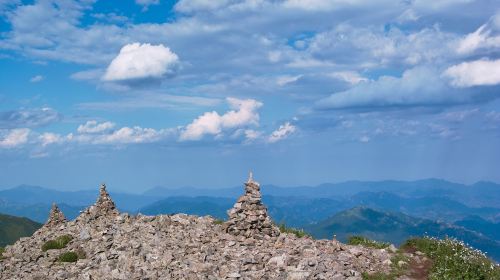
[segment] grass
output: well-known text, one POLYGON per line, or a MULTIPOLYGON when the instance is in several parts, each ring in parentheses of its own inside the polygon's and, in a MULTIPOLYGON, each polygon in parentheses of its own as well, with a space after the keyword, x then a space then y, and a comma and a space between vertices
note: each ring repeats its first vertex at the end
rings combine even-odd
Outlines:
POLYGON ((78 259, 79 258, 77 253, 70 251, 68 252, 63 253, 58 257, 58 261, 61 262, 76 262, 78 259))
POLYGON ((415 238, 407 240, 402 246, 402 249, 410 250, 417 250, 422 252, 434 262, 430 272, 428 279, 432 280, 445 279, 480 280, 500 279, 500 267, 487 258, 483 252, 472 248, 460 241, 452 238, 439 239, 429 237, 415 238))
POLYGON ((3 254, 5 251, 6 250, 2 247, 0 247, 0 259, 3 259, 3 254))
POLYGON ((307 236, 311 236, 302 229, 299 229, 288 227, 283 223, 282 223, 278 226, 281 233, 287 233, 294 234, 296 237, 301 238, 307 236))
POLYGON ((219 219, 215 219, 214 222, 214 224, 221 225, 225 222, 224 221, 219 219))
POLYGON ((367 247, 378 249, 382 249, 386 248, 390 246, 390 244, 385 242, 380 242, 372 240, 362 236, 356 235, 354 236, 349 236, 347 244, 352 245, 361 245, 367 247))
POLYGON ((74 238, 70 235, 64 235, 59 237, 54 240, 50 240, 46 242, 42 245, 42 251, 46 252, 45 251, 53 249, 61 249, 66 247, 66 245, 74 238))

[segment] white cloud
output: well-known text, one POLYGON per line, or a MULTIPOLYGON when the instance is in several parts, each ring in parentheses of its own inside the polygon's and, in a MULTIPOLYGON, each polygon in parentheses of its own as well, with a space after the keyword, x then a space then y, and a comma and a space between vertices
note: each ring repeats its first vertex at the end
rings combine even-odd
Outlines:
POLYGON ((58 112, 51 108, 47 107, 42 108, 26 109, 22 109, 10 111, 0 112, 0 128, 28 128, 44 126, 55 122, 59 121, 62 117, 58 112))
POLYGON ((371 140, 370 137, 369 137, 365 135, 359 138, 359 140, 360 142, 365 143, 369 142, 371 140))
POLYGON ((273 131, 269 137, 268 138, 268 142, 270 143, 274 143, 278 141, 282 140, 286 138, 290 135, 294 133, 296 131, 296 127, 288 122, 284 123, 286 124, 280 125, 280 126, 277 130, 273 131))
POLYGON ((368 79, 363 77, 358 73, 354 71, 337 71, 339 72, 334 72, 330 73, 330 76, 334 78, 340 79, 347 82, 351 84, 356 84, 360 82, 364 82, 369 80, 368 79))
POLYGON ((119 54, 115 57, 108 67, 103 77, 103 80, 108 81, 123 81, 130 80, 153 79, 159 79, 164 77, 169 74, 173 74, 179 61, 179 57, 167 47, 161 44, 157 45, 134 43, 125 45, 121 50, 119 54))
POLYGON ((94 120, 90 120, 92 121, 87 121, 85 124, 81 125, 76 130, 80 133, 92 134, 93 133, 101 133, 107 131, 108 131, 115 127, 115 124, 111 122, 107 122, 99 123, 94 120))
POLYGON ((123 127, 109 134, 101 135, 95 138, 92 142, 95 144, 118 144, 141 143, 147 143, 154 142, 160 140, 163 135, 163 130, 158 131, 154 129, 150 128, 143 128, 136 126, 131 128, 129 127, 123 127))
POLYGON ((33 77, 30 80, 31 83, 36 83, 41 81, 45 78, 41 75, 37 75, 33 77))
POLYGON ((451 94, 435 69, 424 67, 419 67, 405 71, 401 77, 383 76, 377 80, 360 83, 353 87, 345 91, 335 93, 328 97, 320 100, 316 104, 317 108, 324 109, 363 108, 389 107, 394 106, 423 106, 431 104, 445 104, 462 101, 466 97, 455 94, 451 94))
POLYGON ((0 148, 13 148, 26 144, 28 141, 28 137, 31 131, 27 128, 17 128, 19 129, 15 129, 0 131, 0 148))
POLYGON ((452 86, 461 87, 465 87, 480 86, 493 85, 500 84, 500 59, 496 60, 480 59, 482 60, 478 60, 470 62, 465 62, 449 67, 443 74, 451 79, 452 86))
POLYGON ((290 83, 292 83, 296 81, 302 77, 302 75, 297 75, 293 76, 289 75, 283 75, 285 76, 281 76, 276 79, 276 83, 280 86, 284 86, 290 83))
POLYGON ((500 47, 500 13, 496 13, 488 22, 481 26, 475 31, 466 35, 464 38, 459 41, 456 51, 460 54, 468 54, 473 53, 478 50, 485 49, 495 49, 500 47))
POLYGON ((146 7, 152 5, 156 5, 160 4, 160 0, 135 0, 135 3, 139 5, 146 6, 146 7))
POLYGON ((65 140, 64 139, 61 135, 53 133, 47 132, 42 134, 38 137, 41 144, 44 147, 52 144, 61 143, 65 140))
POLYGON ((231 2, 228 0, 181 0, 177 2, 175 6, 175 10, 180 12, 187 13, 191 13, 201 11, 210 11, 218 9, 223 7, 229 4, 231 2))
POLYGON ((196 119, 183 130, 180 136, 180 141, 189 140, 200 140, 205 134, 214 135, 218 135, 225 129, 229 129, 245 127, 251 125, 258 125, 259 120, 259 116, 257 109, 261 107, 262 103, 252 99, 245 99, 227 98, 227 102, 233 110, 231 110, 222 115, 220 115, 214 111, 205 113, 196 119))

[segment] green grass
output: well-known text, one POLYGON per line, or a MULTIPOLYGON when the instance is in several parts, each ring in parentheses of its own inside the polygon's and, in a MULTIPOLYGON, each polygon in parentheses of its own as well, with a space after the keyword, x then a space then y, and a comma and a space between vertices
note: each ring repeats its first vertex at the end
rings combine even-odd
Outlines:
POLYGON ((428 279, 432 280, 445 279, 481 280, 500 279, 500 267, 487 258, 481 251, 471 248, 462 242, 452 238, 438 239, 427 237, 422 238, 416 238, 407 240, 402 246, 403 249, 410 250, 417 250, 422 252, 434 262, 430 272, 428 279))
POLYGON ((281 233, 287 233, 294 234, 296 237, 301 238, 306 236, 310 236, 310 235, 306 233, 303 229, 299 229, 288 227, 283 223, 282 223, 278 226, 281 233))
POLYGON ((61 262, 76 262, 78 259, 79 258, 77 253, 70 251, 68 252, 63 253, 58 257, 58 261, 61 262))
POLYGON ((221 225, 225 222, 224 221, 219 219, 215 219, 214 222, 214 224, 221 225))
POLYGON ((390 244, 385 242, 380 242, 372 240, 362 236, 356 235, 354 236, 349 236, 347 244, 352 245, 361 245, 367 247, 378 249, 382 249, 386 248, 390 246, 390 244))
POLYGON ((3 259, 3 254, 5 251, 6 250, 2 247, 0 247, 0 259, 3 259))
POLYGON ((66 245, 74 238, 70 235, 64 235, 59 237, 54 240, 50 240, 46 242, 42 245, 42 251, 44 251, 44 252, 51 249, 61 249, 66 247, 66 245))

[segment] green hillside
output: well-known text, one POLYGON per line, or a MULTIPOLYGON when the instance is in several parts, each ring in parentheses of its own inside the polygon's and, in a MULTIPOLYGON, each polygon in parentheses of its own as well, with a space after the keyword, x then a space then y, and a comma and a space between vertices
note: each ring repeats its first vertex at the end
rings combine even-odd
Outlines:
POLYGON ((43 225, 26 218, 17 217, 8 215, 0 214, 0 247, 12 244, 20 238, 23 237, 30 236, 38 229, 43 225))
POLYGON ((476 232, 467 229, 459 226, 413 217, 399 213, 386 212, 364 207, 357 207, 344 211, 340 212, 333 216, 316 224, 307 227, 304 229, 316 238, 331 238, 335 234, 339 240, 346 242, 349 236, 356 235, 361 235, 379 241, 390 242, 396 244, 400 244, 409 238, 416 236, 432 236, 440 238, 451 237, 461 240, 469 244, 473 247, 489 253, 489 256, 499 261, 500 243, 476 232))

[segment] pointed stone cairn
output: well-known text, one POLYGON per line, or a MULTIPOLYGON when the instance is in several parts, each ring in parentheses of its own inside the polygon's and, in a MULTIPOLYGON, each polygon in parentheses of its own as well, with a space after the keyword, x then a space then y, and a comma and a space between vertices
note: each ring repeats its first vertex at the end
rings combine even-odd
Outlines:
POLYGON ((119 213, 114 202, 112 200, 109 194, 106 190, 106 186, 104 183, 100 185, 99 196, 95 204, 84 210, 81 215, 76 220, 84 220, 93 219, 101 217, 114 216, 119 215, 119 213))
POLYGON ((224 227, 227 233, 248 238, 252 237, 255 239, 263 239, 271 237, 277 237, 280 233, 278 228, 273 223, 267 213, 267 208, 262 203, 261 199, 260 184, 253 180, 252 172, 250 172, 248 181, 245 184, 245 194, 238 199, 233 208, 228 211, 229 218, 224 227))
POLYGON ((64 215, 55 203, 53 203, 49 214, 49 217, 45 225, 49 227, 53 227, 64 223, 67 221, 64 215))

